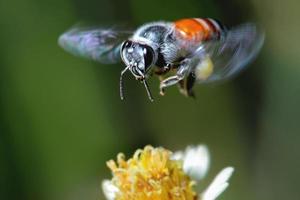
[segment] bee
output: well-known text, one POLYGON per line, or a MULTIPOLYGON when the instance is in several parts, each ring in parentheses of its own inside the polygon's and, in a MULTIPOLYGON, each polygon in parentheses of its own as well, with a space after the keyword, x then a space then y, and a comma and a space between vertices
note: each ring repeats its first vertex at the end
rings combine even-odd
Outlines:
POLYGON ((193 87, 195 83, 205 83, 221 81, 232 77, 242 70, 255 58, 262 46, 264 41, 264 35, 262 31, 258 29, 256 25, 252 23, 247 23, 228 29, 216 20, 208 18, 188 18, 178 20, 174 22, 154 22, 145 24, 141 26, 134 31, 130 31, 114 28, 73 28, 63 34, 59 37, 59 45, 67 51, 77 56, 85 57, 106 64, 116 63, 122 61, 126 67, 121 71, 120 80, 120 96, 123 101, 124 97, 123 75, 128 71, 138 80, 144 84, 149 99, 153 102, 153 98, 146 80, 153 75, 157 75, 160 80, 160 94, 164 96, 166 88, 174 85, 178 85, 179 90, 183 95, 194 97, 193 87))

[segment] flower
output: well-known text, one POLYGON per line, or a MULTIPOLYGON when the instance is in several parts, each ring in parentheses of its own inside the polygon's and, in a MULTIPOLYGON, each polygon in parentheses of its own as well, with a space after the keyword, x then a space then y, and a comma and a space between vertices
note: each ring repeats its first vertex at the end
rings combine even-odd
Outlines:
POLYGON ((226 167, 219 173, 208 187, 201 193, 196 193, 195 188, 199 181, 203 179, 208 170, 210 163, 209 153, 207 147, 202 145, 187 147, 185 151, 172 152, 161 147, 155 148, 147 145, 144 149, 140 149, 135 152, 132 158, 126 160, 124 154, 120 153, 117 157, 117 162, 111 160, 106 163, 112 172, 113 177, 112 180, 103 180, 102 187, 107 200, 197 200, 215 200, 229 185, 228 181, 234 171, 234 167, 226 167))

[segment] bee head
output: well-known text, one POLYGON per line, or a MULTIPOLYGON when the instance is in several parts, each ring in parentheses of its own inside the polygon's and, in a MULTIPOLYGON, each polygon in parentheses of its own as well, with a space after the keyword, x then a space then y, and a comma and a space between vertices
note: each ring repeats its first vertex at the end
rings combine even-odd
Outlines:
POLYGON ((154 62, 155 54, 153 49, 151 46, 137 42, 131 41, 132 40, 127 40, 122 44, 121 51, 121 57, 123 61, 134 76, 139 80, 143 80, 145 79, 147 74, 150 70, 154 62))

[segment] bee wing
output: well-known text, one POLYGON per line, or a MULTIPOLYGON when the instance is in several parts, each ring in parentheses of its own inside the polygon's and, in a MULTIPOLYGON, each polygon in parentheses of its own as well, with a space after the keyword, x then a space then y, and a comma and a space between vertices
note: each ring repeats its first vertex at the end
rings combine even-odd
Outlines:
POLYGON ((132 35, 132 31, 121 30, 100 28, 84 28, 76 27, 78 28, 73 28, 66 32, 62 34, 59 38, 58 42, 60 46, 68 52, 76 56, 79 56, 94 60, 106 64, 111 63, 115 63, 120 61, 120 46, 123 41, 132 35))
POLYGON ((247 23, 234 28, 228 31, 224 37, 217 41, 212 41, 206 42, 200 46, 197 54, 203 56, 204 55, 209 57, 213 67, 212 73, 207 79, 203 80, 197 80, 200 82, 212 82, 219 81, 231 78, 246 67, 246 65, 254 59, 261 48, 263 44, 264 40, 264 35, 263 31, 259 30, 255 24, 247 23))

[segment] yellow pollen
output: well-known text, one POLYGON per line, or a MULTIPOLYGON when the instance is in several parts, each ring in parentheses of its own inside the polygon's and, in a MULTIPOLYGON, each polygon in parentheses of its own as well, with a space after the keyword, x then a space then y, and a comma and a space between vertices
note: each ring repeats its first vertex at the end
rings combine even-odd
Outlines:
POLYGON ((197 196, 193 189, 194 183, 184 172, 182 168, 182 161, 171 160, 170 157, 173 153, 163 148, 154 148, 151 146, 147 146, 142 150, 137 150, 132 158, 126 161, 124 154, 118 154, 117 158, 117 162, 111 160, 107 162, 107 166, 111 169, 113 175, 112 182, 119 190, 116 195, 115 200, 195 200, 197 196))

